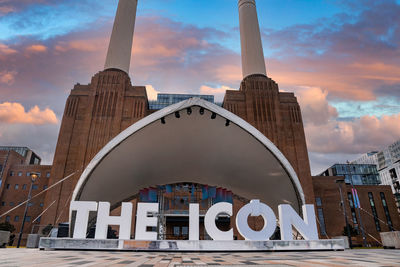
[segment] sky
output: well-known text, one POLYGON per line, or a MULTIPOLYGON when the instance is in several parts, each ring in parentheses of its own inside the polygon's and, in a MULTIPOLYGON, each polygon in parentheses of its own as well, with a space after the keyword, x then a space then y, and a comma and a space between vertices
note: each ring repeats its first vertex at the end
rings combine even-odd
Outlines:
MULTIPOLYGON (((317 174, 333 164, 355 159, 362 153, 382 149, 400 138, 400 0, 256 0, 268 76, 279 84, 280 90, 295 93, 301 106, 305 129, 312 173, 317 174)), ((118 0, 0 0, 0 145, 28 146, 39 154, 45 164, 51 164, 54 152, 66 99, 75 83, 88 84, 93 75, 103 69, 110 34, 118 0)), ((214 94, 220 102, 226 89, 238 90, 242 78, 237 4, 237 0, 139 0, 131 64, 130 76, 134 85, 146 85, 149 95, 154 98, 157 92, 214 94)))

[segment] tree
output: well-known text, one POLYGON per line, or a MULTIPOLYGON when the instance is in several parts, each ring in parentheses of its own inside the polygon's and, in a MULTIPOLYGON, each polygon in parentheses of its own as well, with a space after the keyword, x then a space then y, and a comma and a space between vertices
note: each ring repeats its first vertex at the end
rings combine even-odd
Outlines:
POLYGON ((11 232, 11 233, 15 231, 15 227, 11 224, 8 222, 2 222, 4 223, 0 223, 0 230, 3 231, 7 231, 11 232))

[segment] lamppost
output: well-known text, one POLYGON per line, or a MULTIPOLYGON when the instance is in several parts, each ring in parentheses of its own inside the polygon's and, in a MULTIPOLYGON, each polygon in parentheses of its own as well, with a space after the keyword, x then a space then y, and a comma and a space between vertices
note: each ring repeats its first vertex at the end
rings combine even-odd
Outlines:
POLYGON ((36 181, 39 176, 38 173, 32 172, 31 174, 30 172, 31 181, 30 190, 29 188, 28 199, 25 208, 22 224, 21 229, 19 235, 17 246, 17 248, 19 248, 22 237, 24 226, 26 218, 27 212, 29 205, 29 203, 31 199, 31 194, 34 182, 36 181))
POLYGON ((341 201, 341 206, 343 210, 344 214, 345 221, 347 232, 347 233, 349 244, 350 250, 352 247, 352 243, 350 229, 348 221, 346 208, 344 204, 344 201, 342 191, 342 186, 340 185, 346 181, 343 179, 338 179, 334 181, 338 184, 340 193, 341 201))

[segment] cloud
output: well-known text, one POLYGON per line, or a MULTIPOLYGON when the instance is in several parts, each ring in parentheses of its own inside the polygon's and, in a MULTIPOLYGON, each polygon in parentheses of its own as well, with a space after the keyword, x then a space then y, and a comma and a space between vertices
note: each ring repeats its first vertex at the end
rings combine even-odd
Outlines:
POLYGON ((57 124, 58 120, 55 114, 51 109, 47 108, 42 111, 40 109, 38 106, 35 106, 27 112, 26 112, 24 107, 19 103, 15 103, 5 102, 0 105, 0 122, 3 123, 16 124, 14 123, 31 124, 37 125, 50 124, 57 124))
POLYGON ((0 59, 2 55, 3 56, 14 54, 17 53, 17 50, 13 49, 8 46, 4 44, 0 43, 0 59))
POLYGON ((338 153, 356 154, 379 149, 390 144, 400 138, 400 114, 378 116, 363 116, 349 120, 341 120, 335 108, 331 106, 327 100, 328 93, 319 88, 308 88, 304 87, 297 93, 302 110, 302 114, 305 122, 305 130, 309 152, 320 153, 327 153, 331 154, 338 153))
POLYGON ((7 84, 7 85, 11 85, 13 84, 15 80, 15 76, 17 75, 17 72, 13 71, 4 71, 0 72, 0 83, 7 84))
POLYGON ((338 113, 336 109, 328 103, 327 99, 328 93, 327 91, 317 87, 300 87, 300 89, 296 90, 296 94, 299 100, 299 104, 301 105, 301 109, 303 117, 306 123, 312 123, 315 125, 323 125, 329 121, 333 116, 334 118, 338 117, 338 113))
POLYGON ((146 91, 148 99, 149 100, 157 100, 157 96, 159 92, 160 93, 159 91, 155 90, 153 86, 151 85, 146 85, 146 91))
POLYGON ((227 86, 223 86, 225 85, 216 88, 207 86, 206 85, 202 85, 200 88, 200 93, 203 94, 210 95, 214 95, 215 97, 215 101, 218 102, 222 102, 225 95, 225 92, 228 90, 236 90, 227 86))
MULTIPOLYGON (((375 100, 378 88, 399 83, 400 63, 400 15, 400 5, 393 0, 384 1, 362 1, 362 7, 348 15, 340 14, 305 25, 295 25, 279 30, 264 29, 263 34, 265 47, 271 54, 267 60, 269 74, 283 86, 287 87, 301 85, 323 88, 329 92, 329 98, 368 101, 375 100)), ((350 8, 356 8, 353 4, 350 8)))
MULTIPOLYGON (((11 6, 0 6, 0 16, 2 16, 8 13, 14 12, 15 10, 15 8, 11 6)), ((1 5, 1 1, 0 3, 1 5)))
POLYGON ((43 45, 37 44, 33 44, 35 45, 31 45, 26 48, 26 51, 34 53, 38 53, 45 52, 47 51, 47 47, 43 45))

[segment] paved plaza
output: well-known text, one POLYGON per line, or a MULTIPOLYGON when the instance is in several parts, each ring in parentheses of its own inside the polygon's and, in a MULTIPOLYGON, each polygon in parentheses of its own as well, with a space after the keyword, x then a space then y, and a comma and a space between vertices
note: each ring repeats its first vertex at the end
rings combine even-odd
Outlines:
POLYGON ((21 249, 9 248, 7 249, 0 249, 0 266, 5 266, 9 267, 16 266, 38 266, 42 267, 55 266, 139 266, 147 267, 154 266, 177 266, 175 267, 200 265, 215 266, 219 265, 234 266, 246 266, 250 265, 267 266, 331 266, 360 266, 364 267, 371 266, 400 266, 400 250, 392 250, 374 249, 321 252, 289 252, 243 253, 154 253, 132 252, 105 252, 83 251, 40 251, 36 249, 21 249))

